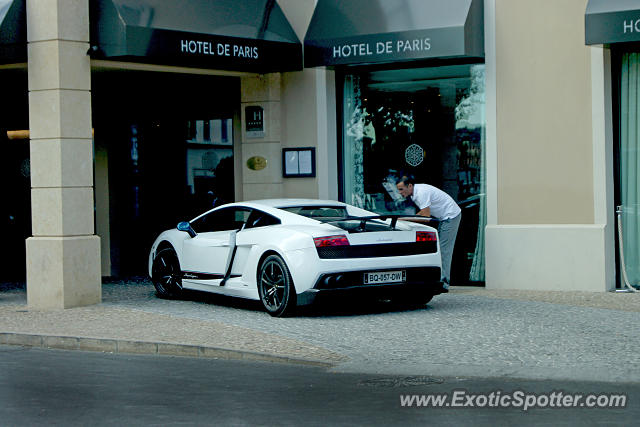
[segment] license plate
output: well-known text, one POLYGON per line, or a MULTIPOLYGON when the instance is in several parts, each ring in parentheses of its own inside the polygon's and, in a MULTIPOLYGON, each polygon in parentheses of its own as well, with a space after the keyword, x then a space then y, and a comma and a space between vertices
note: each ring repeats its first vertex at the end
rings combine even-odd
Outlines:
POLYGON ((406 282, 406 270, 396 270, 398 271, 374 272, 369 272, 364 274, 364 284, 376 284, 391 283, 406 282))

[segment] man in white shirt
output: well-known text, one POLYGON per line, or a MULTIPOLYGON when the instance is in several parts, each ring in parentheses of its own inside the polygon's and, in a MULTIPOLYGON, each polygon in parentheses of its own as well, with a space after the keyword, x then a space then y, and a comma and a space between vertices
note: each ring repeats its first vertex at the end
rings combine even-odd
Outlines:
POLYGON ((434 218, 438 220, 438 230, 442 262, 441 274, 445 290, 449 287, 451 263, 455 242, 461 218, 461 210, 452 197, 443 191, 433 186, 426 184, 415 184, 412 178, 404 176, 397 182, 397 187, 401 195, 406 198, 410 197, 418 208, 417 215, 434 218))

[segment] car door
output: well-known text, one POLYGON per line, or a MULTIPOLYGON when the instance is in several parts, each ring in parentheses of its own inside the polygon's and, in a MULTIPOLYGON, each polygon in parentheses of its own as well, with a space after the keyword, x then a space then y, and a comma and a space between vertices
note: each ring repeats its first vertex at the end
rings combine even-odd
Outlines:
MULTIPOLYGON (((235 233, 243 228, 250 214, 250 209, 238 207, 229 207, 213 211, 195 220, 191 224, 197 235, 185 241, 183 249, 183 281, 203 285, 219 285, 225 275, 227 267, 235 242, 235 233)), ((185 287, 189 287, 187 282, 185 287)))

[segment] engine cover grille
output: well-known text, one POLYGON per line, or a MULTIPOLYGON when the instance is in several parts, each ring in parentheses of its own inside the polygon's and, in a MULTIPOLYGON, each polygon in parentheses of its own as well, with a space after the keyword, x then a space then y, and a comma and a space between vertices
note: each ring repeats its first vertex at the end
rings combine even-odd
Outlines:
POLYGON ((408 243, 398 243, 378 244, 339 246, 317 247, 318 256, 322 259, 368 258, 401 256, 434 253, 437 251, 437 242, 412 242, 408 243))

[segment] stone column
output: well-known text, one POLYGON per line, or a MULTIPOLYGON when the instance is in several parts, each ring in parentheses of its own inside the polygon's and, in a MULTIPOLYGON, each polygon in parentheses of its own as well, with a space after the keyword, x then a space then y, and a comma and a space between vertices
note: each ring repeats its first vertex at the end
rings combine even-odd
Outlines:
POLYGON ((243 200, 247 200, 283 197, 281 114, 281 75, 276 73, 256 76, 247 76, 242 78, 241 83, 242 133, 242 157, 241 171, 243 187, 242 192, 243 200), (248 137, 246 130, 246 106, 258 106, 263 108, 264 114, 264 134, 259 137, 248 137), (247 161, 253 157, 266 159, 266 168, 253 170, 247 167, 247 161))
POLYGON ((29 309, 58 309, 99 303, 101 299, 100 240, 94 233, 93 148, 91 128, 90 60, 87 54, 89 47, 89 0, 27 0, 29 111, 31 170, 32 236, 26 240, 27 262, 27 294, 29 309))

